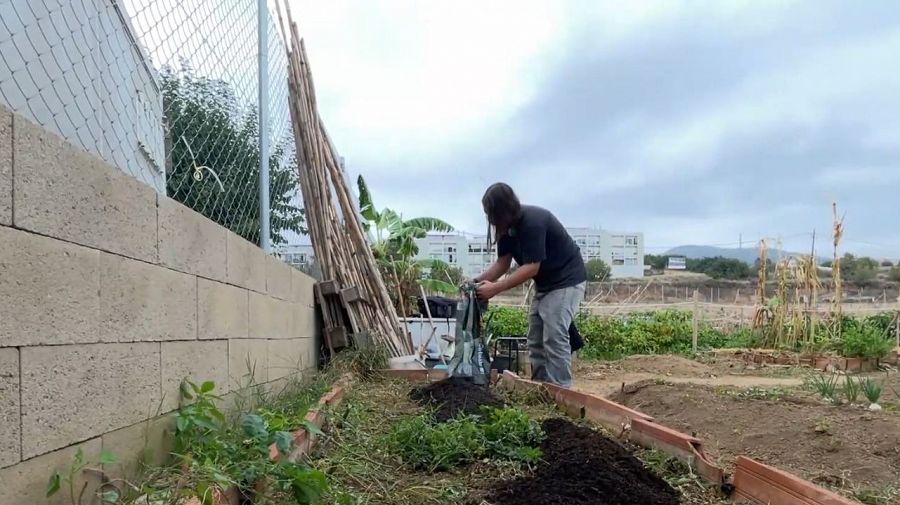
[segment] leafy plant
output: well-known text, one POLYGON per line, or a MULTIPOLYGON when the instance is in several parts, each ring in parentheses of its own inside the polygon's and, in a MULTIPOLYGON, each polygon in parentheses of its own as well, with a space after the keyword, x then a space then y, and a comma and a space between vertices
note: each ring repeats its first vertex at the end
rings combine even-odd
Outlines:
POLYGON ((881 358, 887 355, 893 347, 893 343, 891 339, 887 337, 886 333, 879 328, 871 324, 859 323, 846 326, 843 331, 841 339, 838 343, 838 349, 841 355, 848 357, 881 358))
POLYGON ((304 424, 305 407, 316 393, 322 394, 317 384, 289 401, 285 400, 241 415, 236 424, 230 424, 215 403, 221 399, 214 394, 215 385, 211 381, 199 385, 185 380, 182 386, 182 398, 190 403, 183 405, 176 414, 175 453, 192 477, 192 494, 201 498, 204 502, 212 499, 216 490, 235 484, 250 495, 259 492, 255 485, 260 479, 265 478, 274 492, 290 495, 300 505, 316 503, 327 490, 327 480, 321 472, 307 466, 282 460, 277 462, 270 459, 269 448, 273 443, 281 454, 288 454, 292 448, 293 438, 289 430, 304 424))
POLYGON ((866 398, 870 404, 878 404, 882 393, 882 386, 878 384, 870 378, 867 377, 862 383, 862 390, 866 398))
POLYGON ((496 457, 518 461, 522 461, 529 464, 535 463, 541 458, 542 452, 536 447, 544 440, 544 434, 539 424, 528 416, 525 412, 516 408, 507 407, 487 409, 487 417, 482 426, 483 434, 486 444, 486 452, 496 457))
MULTIPOLYGON (((67 488, 70 505, 82 505, 88 483, 84 482, 79 492, 76 495, 76 481, 81 472, 91 464, 85 459, 83 450, 78 448, 66 472, 54 471, 48 481, 46 497, 49 498, 57 494, 63 487, 67 488)), ((117 503, 119 496, 118 491, 111 489, 100 493, 100 497, 104 503, 117 503)), ((107 465, 115 463, 116 459, 114 455, 107 451, 102 451, 95 465, 107 465)))
POLYGON ((537 446, 544 436, 540 426, 519 409, 511 407, 498 409, 485 409, 487 415, 484 420, 474 416, 463 416, 441 423, 435 423, 430 415, 426 413, 402 421, 393 427, 388 439, 388 444, 406 463, 416 468, 432 471, 445 471, 483 457, 506 460, 518 461, 528 464, 536 463, 542 455, 537 446))
POLYGON ((852 404, 856 403, 860 393, 862 384, 849 375, 845 376, 845 382, 844 386, 843 391, 848 403, 852 404))
POLYGON ((829 376, 815 374, 809 377, 809 384, 814 391, 818 392, 821 397, 833 403, 837 401, 836 395, 838 378, 837 374, 834 373, 829 376))

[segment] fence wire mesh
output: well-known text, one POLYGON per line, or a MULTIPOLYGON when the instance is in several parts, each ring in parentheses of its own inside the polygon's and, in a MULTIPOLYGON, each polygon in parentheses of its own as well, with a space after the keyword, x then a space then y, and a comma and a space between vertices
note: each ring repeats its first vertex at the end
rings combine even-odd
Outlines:
MULTIPOLYGON (((69 140, 256 244, 260 241, 258 18, 257 0, 0 0, 0 99, 8 108, 69 140)), ((270 200, 269 214, 272 243, 276 245, 294 240, 303 231, 302 206, 299 198, 292 128, 288 112, 287 59, 273 13, 269 14, 266 34, 268 62, 268 117, 270 200)))

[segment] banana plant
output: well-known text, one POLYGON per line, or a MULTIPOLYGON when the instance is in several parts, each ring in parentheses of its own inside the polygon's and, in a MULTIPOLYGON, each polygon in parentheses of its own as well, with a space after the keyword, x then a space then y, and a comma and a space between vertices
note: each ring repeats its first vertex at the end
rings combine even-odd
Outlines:
POLYGON ((419 217, 411 219, 405 219, 397 212, 389 208, 376 209, 365 179, 361 175, 357 178, 360 213, 363 219, 363 227, 369 236, 372 252, 387 278, 393 278, 402 299, 404 294, 413 296, 418 290, 417 286, 412 289, 403 289, 403 285, 414 282, 431 292, 454 293, 458 288, 451 283, 435 277, 422 278, 420 272, 424 269, 435 271, 448 271, 451 265, 437 259, 421 260, 414 260, 419 251, 415 240, 425 238, 429 232, 451 232, 454 228, 445 221, 431 217, 419 217))

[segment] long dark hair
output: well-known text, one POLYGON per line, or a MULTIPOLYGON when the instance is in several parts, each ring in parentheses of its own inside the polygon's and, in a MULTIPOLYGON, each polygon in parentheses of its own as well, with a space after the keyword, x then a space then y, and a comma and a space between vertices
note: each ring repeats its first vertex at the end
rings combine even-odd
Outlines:
POLYGON ((486 191, 482 199, 483 208, 489 222, 488 239, 488 243, 492 244, 490 227, 493 227, 495 232, 495 240, 509 231, 510 227, 516 224, 521 215, 521 203, 512 188, 506 183, 498 182, 490 186, 486 191))

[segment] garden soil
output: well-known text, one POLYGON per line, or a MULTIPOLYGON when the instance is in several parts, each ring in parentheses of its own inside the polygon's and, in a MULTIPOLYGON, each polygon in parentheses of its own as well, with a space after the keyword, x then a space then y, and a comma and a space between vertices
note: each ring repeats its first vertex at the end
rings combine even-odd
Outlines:
POLYGON ((776 399, 743 398, 712 387, 684 384, 650 384, 641 388, 612 395, 613 400, 652 416, 659 422, 682 432, 692 434, 703 440, 706 452, 726 468, 731 466, 736 456, 745 455, 778 467, 817 483, 845 488, 859 486, 873 488, 888 486, 900 488, 900 413, 893 411, 871 412, 859 406, 830 405, 803 392, 794 392, 776 399))
POLYGON ((466 379, 453 377, 421 387, 413 389, 408 396, 421 406, 434 408, 434 419, 439 422, 444 422, 461 414, 466 415, 482 415, 482 406, 497 407, 502 407, 504 402, 492 394, 489 388, 477 385, 466 379))
POLYGON ((541 423, 547 439, 542 444, 543 460, 538 466, 533 475, 498 484, 483 500, 494 505, 673 505, 679 504, 679 493, 645 467, 642 463, 618 443, 587 427, 576 425, 564 419, 552 418, 541 423))

